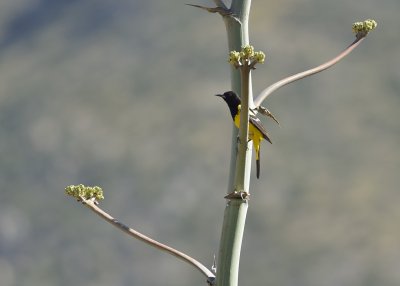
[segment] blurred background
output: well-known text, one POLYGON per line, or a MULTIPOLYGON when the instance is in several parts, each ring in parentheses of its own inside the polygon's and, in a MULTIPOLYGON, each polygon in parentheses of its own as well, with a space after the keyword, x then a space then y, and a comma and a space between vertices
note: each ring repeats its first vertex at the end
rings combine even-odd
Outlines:
MULTIPOLYGON (((97 285, 205 285, 205 279, 196 270, 125 235, 64 194, 65 185, 80 184, 103 186, 106 198, 100 205, 118 219, 157 239, 191 255, 210 267, 218 249, 228 176, 232 122, 225 103, 212 95, 230 89, 225 28, 220 17, 185 5, 189 1, 79 0, 1 0, 0 9, 0 285, 5 286, 28 285, 97 285)), ((352 1, 285 0, 281 1, 253 1, 250 22, 251 44, 267 53, 267 62, 252 73, 255 94, 279 79, 319 64, 336 55, 353 41, 352 22, 375 18, 379 25, 356 50, 332 69, 279 90, 263 102, 281 122, 281 128, 264 119, 274 144, 263 143, 260 181, 252 174, 251 197, 242 251, 239 285, 310 286, 365 285, 400 285, 400 196, 400 115, 400 25, 398 0, 358 0, 352 1)), ((189 3, 213 6, 212 0, 189 3)))

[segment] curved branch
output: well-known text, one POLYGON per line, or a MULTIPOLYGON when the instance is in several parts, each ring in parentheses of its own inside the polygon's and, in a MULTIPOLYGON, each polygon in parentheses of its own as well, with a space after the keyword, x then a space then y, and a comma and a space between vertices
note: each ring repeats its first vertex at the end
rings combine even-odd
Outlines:
POLYGON ((298 73, 283 79, 271 85, 262 91, 255 99, 254 103, 256 107, 260 106, 263 101, 272 93, 278 89, 288 84, 301 79, 312 75, 320 72, 334 65, 346 56, 358 46, 362 42, 365 37, 357 37, 355 41, 351 43, 348 47, 337 56, 329 61, 314 68, 298 73))
POLYGON ((153 247, 170 254, 191 265, 198 269, 203 275, 207 277, 207 281, 209 285, 213 285, 215 280, 215 275, 201 263, 193 258, 171 247, 161 243, 148 237, 141 233, 127 226, 120 222, 104 211, 96 205, 96 201, 92 200, 88 200, 80 196, 80 200, 94 212, 99 216, 108 222, 129 235, 144 242, 153 247))

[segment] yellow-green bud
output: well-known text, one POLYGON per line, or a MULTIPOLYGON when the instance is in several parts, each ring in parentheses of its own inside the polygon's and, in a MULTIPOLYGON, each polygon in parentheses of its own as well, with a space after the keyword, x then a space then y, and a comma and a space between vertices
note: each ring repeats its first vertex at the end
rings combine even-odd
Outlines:
POLYGON ((249 58, 253 56, 254 54, 254 47, 250 45, 247 45, 242 48, 243 55, 244 53, 244 58, 248 59, 249 58))
POLYGON ((259 63, 264 63, 266 57, 265 54, 261 51, 257 52, 255 52, 254 55, 254 59, 259 63))
POLYGON ((235 65, 239 64, 240 58, 240 53, 236 51, 231 51, 229 54, 229 63, 233 65, 235 65))
POLYGON ((376 21, 372 19, 367 19, 369 20, 364 21, 364 26, 365 30, 369 30, 368 31, 375 29, 377 27, 377 23, 376 21))
POLYGON ((352 28, 354 33, 356 33, 360 32, 363 28, 363 22, 354 22, 352 28))

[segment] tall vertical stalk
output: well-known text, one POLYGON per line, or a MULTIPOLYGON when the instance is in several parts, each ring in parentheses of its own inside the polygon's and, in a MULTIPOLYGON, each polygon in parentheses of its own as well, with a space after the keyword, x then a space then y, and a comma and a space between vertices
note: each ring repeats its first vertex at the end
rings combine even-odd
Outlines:
MULTIPOLYGON (((238 286, 238 278, 240 255, 244 229, 248 206, 247 196, 234 196, 228 198, 224 214, 223 224, 218 258, 217 271, 217 286, 238 286)), ((233 127, 232 138, 230 172, 228 188, 228 196, 233 193, 248 194, 251 162, 251 145, 247 143, 247 140, 240 140, 238 146, 238 132, 237 128, 233 127)), ((249 44, 248 22, 251 3, 251 0, 233 0, 230 9, 232 16, 225 16, 224 20, 226 27, 228 39, 228 45, 229 51, 239 50, 244 46, 249 44)), ((247 74, 246 82, 242 82, 242 77, 240 71, 231 66, 231 86, 232 90, 241 95, 245 94, 247 102, 252 102, 252 90, 250 73, 247 74)), ((248 110, 241 114, 241 119, 242 125, 247 125, 248 117, 248 110), (247 120, 242 120, 245 116, 247 120)), ((242 133, 240 138, 247 137, 247 126, 244 131, 241 127, 242 133)))

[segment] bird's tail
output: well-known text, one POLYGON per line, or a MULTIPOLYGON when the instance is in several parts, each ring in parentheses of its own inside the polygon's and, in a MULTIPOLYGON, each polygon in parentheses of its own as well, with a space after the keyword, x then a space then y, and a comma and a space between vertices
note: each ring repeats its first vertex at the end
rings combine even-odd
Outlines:
POLYGON ((257 179, 259 179, 260 173, 260 140, 254 139, 253 142, 255 151, 256 159, 256 175, 257 179))
POLYGON ((257 148, 259 149, 255 152, 257 152, 256 161, 256 175, 257 179, 259 179, 260 173, 260 148, 257 148))

